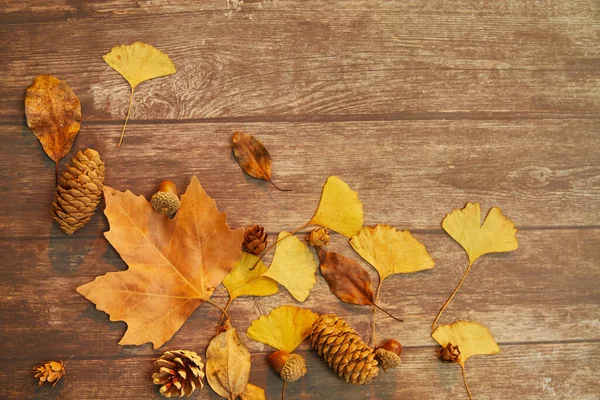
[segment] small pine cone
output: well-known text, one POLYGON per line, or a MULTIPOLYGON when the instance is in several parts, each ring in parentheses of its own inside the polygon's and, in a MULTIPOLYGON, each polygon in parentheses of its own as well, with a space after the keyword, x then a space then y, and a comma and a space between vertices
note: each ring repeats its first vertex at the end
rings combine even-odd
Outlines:
POLYGON ((244 240, 243 245, 246 251, 254 255, 258 255, 264 251, 267 245, 267 240, 268 234, 265 232, 263 227, 258 225, 253 225, 246 228, 244 236, 244 240))
POLYGON ((49 361, 38 365, 33 368, 34 377, 39 380, 39 387, 46 382, 53 383, 53 388, 56 384, 66 373, 63 362, 61 361, 49 361))
POLYGON ((308 239, 309 244, 314 247, 320 247, 325 246, 330 242, 329 230, 326 228, 319 228, 310 232, 308 239))
POLYGON ((281 371, 280 375, 283 380, 287 382, 293 382, 301 378, 305 375, 307 371, 305 359, 301 355, 297 354, 291 354, 285 363, 281 371))
POLYGON ((376 351, 376 358, 381 366, 385 371, 395 368, 401 364, 401 358, 395 353, 379 347, 376 351))
POLYGON ((170 192, 165 192, 159 191, 154 194, 151 198, 151 203, 155 211, 156 211, 164 215, 171 216, 177 212, 180 207, 180 201, 179 197, 175 194, 170 192))
POLYGON ((367 383, 377 376, 379 369, 374 350, 363 342, 357 333, 345 321, 333 314, 323 314, 314 322, 310 336, 311 345, 321 355, 334 371, 347 382, 359 385, 367 383))
POLYGON ((205 376, 203 370, 204 366, 199 355, 192 351, 182 350, 166 351, 154 364, 159 367, 159 371, 152 375, 153 383, 161 386, 159 392, 166 397, 178 397, 189 396, 194 392, 197 387, 203 388, 202 378, 205 376))
POLYGON ((105 166, 98 152, 89 148, 77 153, 59 179, 53 203, 53 210, 54 218, 63 232, 70 235, 83 226, 89 221, 101 200, 103 187, 105 166))
POLYGON ((454 346, 450 343, 447 344, 447 345, 439 350, 439 357, 444 360, 453 363, 458 363, 460 352, 458 346, 454 346))

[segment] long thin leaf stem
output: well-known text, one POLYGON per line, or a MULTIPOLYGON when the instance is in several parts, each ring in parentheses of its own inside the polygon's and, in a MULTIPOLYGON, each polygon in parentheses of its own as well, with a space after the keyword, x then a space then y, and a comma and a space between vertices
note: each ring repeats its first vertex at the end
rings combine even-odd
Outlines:
POLYGON ((134 93, 134 89, 132 88, 130 96, 129 106, 128 109, 125 122, 123 127, 121 136, 117 147, 120 148, 124 138, 124 134, 127 124, 132 106, 133 95, 134 93))
POLYGON ((465 280, 473 264, 471 263, 470 263, 462 277, 459 283, 453 292, 450 296, 446 301, 438 313, 431 327, 432 331, 434 329, 439 319, 440 319, 442 314, 453 298, 454 297, 465 280))
POLYGON ((55 184, 58 185, 59 171, 59 161, 55 162, 55 184))
POLYGON ((223 319, 225 316, 226 312, 231 304, 233 300, 231 297, 230 297, 228 302, 223 310, 224 310, 221 315, 220 319, 217 326, 216 334, 218 334, 222 325, 223 321, 223 319))
POLYGON ((285 398, 285 393, 286 389, 287 381, 284 381, 283 387, 282 390, 282 400, 286 399, 285 398))
POLYGON ((381 311, 393 319, 400 322, 403 322, 403 319, 397 317, 393 315, 384 309, 379 306, 379 305, 374 303, 373 306, 377 308, 377 309, 381 311))
POLYGON ((290 189, 282 189, 277 186, 271 179, 267 180, 277 189, 280 191, 287 192, 293 191, 290 189))
POLYGON ((377 308, 380 308, 375 304, 378 303, 378 299, 380 291, 381 283, 382 283, 380 278, 375 294, 373 308, 372 319, 372 323, 371 342, 372 346, 376 346, 376 314, 377 308))
POLYGON ((301 230, 311 225, 312 225, 312 218, 311 221, 296 229, 291 232, 286 236, 278 240, 270 245, 260 254, 258 259, 254 265, 250 268, 250 270, 254 270, 258 264, 271 249, 279 243, 285 239, 291 236, 292 236, 301 230))
POLYGON ((463 377, 464 384, 468 393, 470 399, 472 400, 473 398, 469 387, 467 381, 465 372, 465 368, 464 365, 461 364, 462 373, 463 377))
POLYGON ((210 304, 218 308, 223 314, 228 319, 226 320, 230 320, 230 318, 226 310, 211 300, 210 299, 206 299, 205 301, 210 304))

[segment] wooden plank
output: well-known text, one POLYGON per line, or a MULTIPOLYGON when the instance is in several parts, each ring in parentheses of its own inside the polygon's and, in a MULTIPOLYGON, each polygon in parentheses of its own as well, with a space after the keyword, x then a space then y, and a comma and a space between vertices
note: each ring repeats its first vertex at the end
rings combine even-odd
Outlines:
MULTIPOLYGON (((215 199, 220 210, 228 212, 229 223, 236 227, 259 223, 274 231, 299 227, 309 220, 317 205, 323 183, 328 175, 339 175, 358 191, 365 208, 365 224, 385 223, 409 229, 438 229, 445 214, 469 201, 481 201, 484 212, 492 206, 499 206, 521 227, 600 226, 599 178, 600 172, 598 120, 534 121, 407 121, 306 124, 295 123, 130 125, 122 150, 115 148, 121 130, 118 126, 85 124, 73 148, 93 147, 99 150, 107 165, 106 185, 150 197, 161 179, 173 179, 183 191, 192 175, 197 175, 208 194, 215 199), (292 192, 278 192, 266 182, 255 180, 244 175, 233 158, 229 146, 231 133, 240 129, 256 134, 270 150, 274 161, 274 179, 280 186, 290 188, 292 192)), ((51 219, 50 208, 54 193, 54 168, 34 136, 24 127, 0 126, 0 181, 4 190, 0 200, 0 237, 36 237, 63 236, 51 219)), ((77 235, 94 236, 107 229, 105 218, 99 213, 77 235)))
POLYGON ((218 2, 220 9, 191 13, 157 15, 140 12, 144 17, 113 14, 109 25, 104 18, 77 18, 45 24, 0 24, 0 58, 4 72, 0 78, 0 120, 23 121, 23 93, 36 74, 49 73, 66 80, 82 100, 84 118, 88 120, 122 120, 125 115, 130 90, 127 83, 101 59, 115 45, 139 40, 149 42, 171 55, 179 73, 139 86, 132 112, 132 119, 271 118, 278 115, 333 117, 375 115, 379 118, 412 118, 414 114, 431 113, 430 118, 484 118, 488 115, 509 115, 513 117, 581 116, 596 117, 600 108, 600 79, 598 72, 600 53, 596 33, 600 26, 597 2, 582 2, 582 11, 571 17, 558 17, 543 11, 520 14, 518 7, 506 14, 495 14, 496 7, 478 11, 466 6, 466 11, 453 13, 429 12, 434 3, 424 9, 397 2, 371 8, 364 5, 338 9, 328 3, 298 3, 288 10, 289 2, 265 3, 258 19, 229 18, 222 8, 228 3, 218 2), (114 26, 128 26, 125 31, 114 26))
MULTIPOLYGON (((596 367, 600 359, 599 343, 561 343, 553 344, 502 345, 500 354, 492 356, 475 356, 467 362, 468 381, 475 398, 488 399, 526 398, 531 399, 565 398, 594 400, 598 396, 597 381, 600 376, 596 367)), ((433 347, 421 348, 404 348, 401 369, 380 373, 376 380, 366 386, 352 386, 337 378, 313 350, 299 351, 306 358, 308 372, 302 380, 287 386, 286 398, 338 398, 343 393, 343 399, 395 399, 399 398, 426 399, 468 398, 463 385, 460 368, 438 360, 433 347)), ((137 356, 122 355, 117 358, 91 358, 79 353, 67 365, 68 373, 54 389, 47 387, 38 388, 30 370, 39 359, 0 360, 0 381, 11 383, 0 387, 0 397, 8 399, 34 398, 38 399, 71 398, 96 400, 102 398, 137 399, 160 398, 150 379, 153 369, 152 362, 160 353, 137 356)), ((282 380, 265 365, 266 353, 259 353, 252 356, 253 369, 249 381, 267 389, 267 399, 280 399, 282 380)), ((218 399, 216 395, 205 385, 204 389, 193 397, 200 399, 218 399)), ((70 354, 55 353, 55 358, 68 358, 70 354)), ((204 358, 203 349, 194 347, 204 358)))
MULTIPOLYGON (((520 247, 515 253, 487 256, 478 261, 460 292, 448 308, 440 323, 449 323, 459 319, 469 319, 486 323, 500 343, 588 340, 600 339, 598 332, 600 290, 596 283, 600 277, 600 248, 596 245, 600 239, 600 229, 578 230, 523 231, 519 233, 520 247), (573 269, 574 259, 577 264, 577 274, 573 269)), ((125 324, 121 322, 109 322, 107 314, 95 310, 93 304, 75 292, 75 288, 107 272, 127 268, 104 238, 90 239, 2 241, 5 265, 0 276, 7 294, 0 306, 0 325, 4 327, 2 340, 5 356, 31 357, 46 354, 44 349, 30 344, 43 342, 45 337, 54 337, 54 344, 49 350, 61 353, 77 352, 86 343, 94 343, 86 352, 87 357, 147 353, 150 345, 121 347, 116 344, 124 332, 125 324)), ((429 250, 436 263, 436 268, 426 272, 390 278, 382 285, 380 304, 394 315, 402 316, 405 320, 401 324, 379 314, 377 325, 378 338, 395 337, 408 347, 419 347, 431 345, 430 326, 438 310, 457 284, 468 262, 463 250, 445 234, 415 234, 429 250)), ((371 310, 367 307, 345 305, 336 299, 321 276, 304 306, 321 313, 333 312, 346 317, 365 338, 370 334, 371 310)), ((204 347, 212 336, 220 314, 217 309, 205 303, 196 311, 166 347, 186 347, 192 342, 204 347)), ((296 303, 282 287, 277 295, 266 298, 241 298, 233 302, 230 311, 236 327, 245 332, 252 320, 280 305, 296 303)), ((361 262, 377 282, 375 271, 356 255, 343 237, 337 234, 329 249, 340 252, 361 262)), ((223 306, 227 301, 227 294, 221 286, 212 298, 223 306)), ((263 346, 253 342, 249 346, 252 351, 261 351, 263 346)))

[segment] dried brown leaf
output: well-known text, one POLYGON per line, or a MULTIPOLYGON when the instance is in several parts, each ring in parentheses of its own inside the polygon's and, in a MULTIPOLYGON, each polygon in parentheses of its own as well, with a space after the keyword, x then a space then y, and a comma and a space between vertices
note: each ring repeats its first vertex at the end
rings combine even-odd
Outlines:
POLYGON ((28 127, 40 141, 47 155, 57 164, 69 152, 76 136, 80 129, 82 117, 80 101, 68 84, 51 75, 40 75, 35 78, 32 84, 28 87, 25 99, 25 111, 28 127))

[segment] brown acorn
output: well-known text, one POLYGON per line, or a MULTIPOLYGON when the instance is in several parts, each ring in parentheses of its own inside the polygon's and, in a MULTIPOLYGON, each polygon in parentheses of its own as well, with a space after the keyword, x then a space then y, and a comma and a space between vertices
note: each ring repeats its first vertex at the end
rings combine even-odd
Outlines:
POLYGON ((303 377, 307 371, 306 367, 306 363, 303 357, 298 354, 291 354, 285 351, 281 350, 273 353, 269 356, 269 364, 280 376, 285 381, 291 383, 303 377))
POLYGON ((156 211, 170 217, 174 215, 180 207, 180 200, 177 194, 177 189, 175 184, 171 181, 167 180, 162 180, 156 193, 151 197, 151 204, 156 211))
POLYGON ((379 362, 384 370, 393 369, 401 364, 401 360, 400 356, 402 351, 402 347, 400 343, 394 339, 390 339, 385 341, 382 346, 376 349, 376 358, 379 362))

